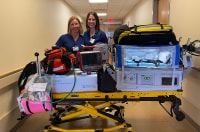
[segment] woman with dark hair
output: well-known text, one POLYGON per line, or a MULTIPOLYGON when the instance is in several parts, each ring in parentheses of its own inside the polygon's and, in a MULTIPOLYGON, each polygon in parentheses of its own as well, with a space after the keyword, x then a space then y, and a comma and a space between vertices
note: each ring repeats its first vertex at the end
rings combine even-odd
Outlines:
POLYGON ((100 25, 99 18, 96 12, 90 12, 87 14, 86 21, 86 27, 87 31, 85 32, 84 33, 84 45, 88 46, 95 45, 97 43, 108 43, 108 39, 105 33, 105 31, 104 33, 101 29, 100 31, 100 25))

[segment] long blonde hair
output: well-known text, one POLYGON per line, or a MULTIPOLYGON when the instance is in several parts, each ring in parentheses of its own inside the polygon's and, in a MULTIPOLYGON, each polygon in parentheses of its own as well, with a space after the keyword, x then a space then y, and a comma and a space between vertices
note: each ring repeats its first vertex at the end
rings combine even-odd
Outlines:
POLYGON ((77 20, 80 26, 79 30, 79 34, 82 34, 83 33, 83 29, 80 21, 79 18, 75 17, 76 16, 71 16, 68 22, 68 31, 67 31, 70 35, 71 33, 70 28, 70 24, 73 20, 77 20))

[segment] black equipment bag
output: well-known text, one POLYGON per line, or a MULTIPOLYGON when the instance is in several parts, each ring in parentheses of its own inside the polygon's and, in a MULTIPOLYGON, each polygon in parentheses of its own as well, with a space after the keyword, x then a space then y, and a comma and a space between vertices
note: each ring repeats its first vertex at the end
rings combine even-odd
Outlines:
POLYGON ((113 36, 114 43, 117 44, 118 44, 118 39, 121 33, 123 33, 125 31, 130 31, 130 27, 129 29, 128 25, 123 25, 115 29, 113 36))
POLYGON ((28 80, 29 76, 34 74, 37 73, 36 62, 34 61, 29 62, 28 64, 26 64, 21 73, 18 79, 18 83, 19 93, 21 94, 23 91, 28 80))
POLYGON ((136 45, 140 46, 151 45, 174 45, 178 44, 178 42, 174 33, 173 30, 172 26, 165 24, 149 24, 147 25, 136 25, 127 29, 127 25, 124 25, 116 29, 113 37, 115 44, 126 45, 136 45))
POLYGON ((98 85, 98 91, 104 92, 106 93, 113 92, 117 91, 115 78, 112 76, 115 76, 115 71, 113 67, 114 66, 110 66, 112 65, 105 63, 107 64, 104 64, 102 68, 98 71, 97 75, 98 83, 97 81, 98 85))

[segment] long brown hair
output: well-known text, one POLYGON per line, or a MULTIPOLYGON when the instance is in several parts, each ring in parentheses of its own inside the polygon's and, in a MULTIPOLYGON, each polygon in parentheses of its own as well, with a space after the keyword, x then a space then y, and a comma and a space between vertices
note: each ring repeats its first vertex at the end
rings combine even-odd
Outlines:
POLYGON ((80 34, 84 33, 83 32, 83 29, 80 21, 77 17, 73 16, 71 16, 68 22, 68 31, 67 31, 70 35, 71 33, 70 28, 70 24, 73 20, 77 20, 80 26, 79 33, 80 34))
POLYGON ((98 31, 100 30, 100 25, 99 18, 96 12, 91 11, 91 12, 88 13, 86 19, 86 27, 87 31, 90 31, 90 29, 88 25, 88 20, 90 15, 93 15, 94 16, 96 21, 95 30, 98 31))

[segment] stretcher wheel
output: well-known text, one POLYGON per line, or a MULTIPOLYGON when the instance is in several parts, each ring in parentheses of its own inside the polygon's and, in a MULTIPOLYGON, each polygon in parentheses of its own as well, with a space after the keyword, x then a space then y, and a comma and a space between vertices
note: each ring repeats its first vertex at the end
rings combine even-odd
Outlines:
POLYGON ((184 113, 182 111, 178 111, 176 114, 176 120, 178 121, 182 121, 185 117, 184 113))
POLYGON ((120 106, 118 110, 114 113, 114 116, 124 119, 124 107, 122 106, 120 106))

